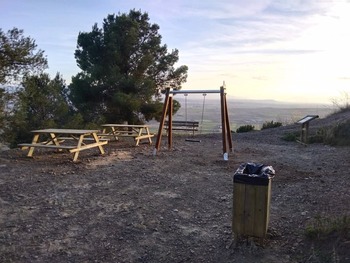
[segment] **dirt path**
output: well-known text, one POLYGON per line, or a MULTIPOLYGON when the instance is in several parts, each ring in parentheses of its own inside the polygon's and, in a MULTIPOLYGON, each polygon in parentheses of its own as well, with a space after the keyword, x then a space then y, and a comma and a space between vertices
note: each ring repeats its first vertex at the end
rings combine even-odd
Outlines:
MULTIPOLYGON (((147 145, 134 147, 132 142, 124 141, 111 143, 106 147, 107 155, 99 156, 94 150, 83 152, 78 163, 72 163, 67 153, 39 152, 34 155, 34 159, 28 159, 19 149, 0 152, 0 262, 7 262, 245 262, 249 263, 258 262, 310 262, 310 245, 304 237, 305 226, 318 215, 343 215, 349 212, 350 203, 349 184, 349 148, 333 147, 316 144, 305 147, 295 143, 288 143, 279 139, 283 131, 265 131, 246 134, 234 134, 234 153, 230 155, 229 161, 223 161, 222 154, 221 135, 199 135, 200 143, 186 142, 183 137, 174 136, 174 151, 168 151, 164 144, 157 156, 152 156, 153 148, 147 145), (251 239, 234 247, 231 231, 233 175, 240 163, 257 162, 273 166, 277 174, 272 183, 272 196, 268 236, 263 248, 251 239)), ((350 259, 349 241, 333 248, 342 263, 350 259)))

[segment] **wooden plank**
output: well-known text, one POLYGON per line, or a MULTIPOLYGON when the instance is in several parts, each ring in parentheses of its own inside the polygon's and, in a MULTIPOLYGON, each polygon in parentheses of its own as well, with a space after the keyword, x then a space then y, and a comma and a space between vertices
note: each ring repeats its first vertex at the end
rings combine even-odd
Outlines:
MULTIPOLYGON (((93 138, 84 138, 83 141, 95 141, 95 139, 93 138)), ((99 141, 108 141, 111 139, 103 138, 99 138, 99 141)), ((62 138, 57 138, 60 139, 62 138)))
POLYGON ((176 124, 199 124, 199 122, 197 121, 183 121, 175 120, 171 123, 176 124))
POLYGON ((254 236, 255 220, 254 222, 255 217, 256 201, 256 197, 255 186, 250 185, 246 185, 244 200, 245 198, 244 205, 244 234, 247 235, 254 236))
MULTIPOLYGON (((179 125, 199 125, 199 122, 197 121, 172 121, 172 124, 179 125)), ((165 124, 169 124, 169 122, 167 121, 165 121, 165 124)))
MULTIPOLYGON (((57 137, 58 140, 64 140, 62 141, 67 140, 77 140, 80 138, 66 137, 57 137)), ((95 141, 95 139, 93 138, 85 138, 85 136, 83 140, 86 141, 95 141)), ((99 141, 109 140, 110 139, 104 138, 99 138, 99 141)))
POLYGON ((271 199, 271 178, 268 185, 267 194, 267 205, 266 209, 267 213, 266 218, 266 233, 267 231, 270 219, 270 215, 271 199))
POLYGON ((176 127, 197 127, 200 125, 198 124, 184 123, 173 123, 173 126, 176 127))
POLYGON ((239 236, 241 235, 245 235, 263 238, 265 237, 267 232, 269 221, 269 216, 271 197, 271 183, 268 184, 268 186, 252 185, 246 184, 234 183, 233 218, 232 227, 235 234, 239 236))
POLYGON ((117 137, 136 137, 139 135, 135 133, 136 134, 116 134, 117 137))
POLYGON ((154 134, 148 134, 150 135, 146 135, 136 136, 135 139, 136 140, 146 139, 154 137, 154 134))
POLYGON ((255 186, 256 196, 255 204, 256 204, 254 223, 255 222, 254 236, 259 237, 265 237, 267 230, 267 216, 268 212, 267 209, 268 187, 266 186, 255 186))
POLYGON ((173 126, 172 130, 183 130, 194 131, 198 131, 198 129, 196 128, 189 128, 185 127, 179 128, 181 127, 176 127, 174 128, 173 126))
POLYGON ((245 218, 244 214, 245 208, 244 209, 245 199, 245 186, 244 184, 234 183, 233 192, 233 219, 232 224, 233 232, 238 236, 244 234, 244 230, 245 218))
POLYGON ((80 151, 96 147, 104 145, 108 143, 108 141, 104 141, 102 142, 94 143, 85 145, 78 147, 74 147, 70 150, 69 150, 71 153, 80 152, 80 151))
POLYGON ((26 143, 21 143, 23 144, 18 144, 18 146, 23 147, 36 147, 43 148, 60 149, 73 149, 76 147, 74 146, 58 145, 49 144, 51 145, 38 143, 34 144, 26 143))
POLYGON ((96 133, 100 131, 98 130, 94 130, 76 129, 44 129, 40 130, 34 130, 30 132, 37 133, 37 134, 40 133, 40 134, 45 133, 64 134, 73 134, 77 135, 86 134, 96 133))

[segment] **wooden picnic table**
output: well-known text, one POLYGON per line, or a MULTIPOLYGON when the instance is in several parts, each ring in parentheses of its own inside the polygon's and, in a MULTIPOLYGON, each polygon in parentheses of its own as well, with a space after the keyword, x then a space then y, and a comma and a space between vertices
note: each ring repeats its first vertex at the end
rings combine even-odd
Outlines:
POLYGON ((97 134, 100 131, 96 130, 70 129, 42 129, 40 130, 35 130, 31 131, 34 135, 31 143, 22 143, 17 145, 23 149, 29 149, 27 156, 31 157, 33 154, 35 148, 41 148, 56 149, 60 151, 67 150, 71 153, 73 153, 73 162, 77 161, 80 151, 85 150, 96 147, 98 147, 101 154, 105 153, 102 145, 108 144, 108 140, 100 139, 97 134))
POLYGON ((117 140, 121 137, 132 137, 134 138, 136 142, 136 146, 138 146, 141 140, 147 139, 149 144, 152 144, 152 140, 151 138, 155 135, 150 133, 150 130, 148 125, 141 125, 121 124, 106 124, 102 125, 103 130, 101 134, 98 135, 102 138, 107 138, 111 137, 117 140))

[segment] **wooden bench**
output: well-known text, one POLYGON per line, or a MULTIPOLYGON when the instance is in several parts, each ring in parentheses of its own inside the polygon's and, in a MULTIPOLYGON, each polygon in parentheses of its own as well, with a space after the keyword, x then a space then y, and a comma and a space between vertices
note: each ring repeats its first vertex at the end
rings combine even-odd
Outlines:
MULTIPOLYGON (((66 137, 58 137, 57 140, 58 138, 59 142, 64 142, 66 140, 77 140, 80 138, 66 137)), ((109 141, 109 139, 107 138, 102 138, 102 135, 97 134, 97 135, 99 138, 100 143, 102 141, 109 141)), ((84 138, 83 141, 94 141, 94 138, 84 138)))
POLYGON ((106 145, 108 142, 108 140, 101 140, 97 143, 94 143, 80 146, 78 149, 77 146, 61 145, 50 144, 34 143, 22 143, 17 145, 23 149, 23 150, 27 148, 33 147, 42 148, 56 149, 60 150, 64 150, 64 149, 68 150, 72 153, 79 151, 88 149, 93 148, 99 146, 106 145))
POLYGON ((50 144, 34 143, 35 144, 27 143, 22 143, 17 145, 23 149, 26 149, 30 147, 46 148, 62 150, 60 149, 72 149, 76 148, 76 146, 58 145, 50 144))
MULTIPOLYGON (((190 131, 194 134, 195 131, 198 131, 199 126, 199 122, 197 121, 172 121, 172 130, 185 131, 190 131)), ((169 125, 168 121, 165 121, 165 129, 168 130, 169 125)))

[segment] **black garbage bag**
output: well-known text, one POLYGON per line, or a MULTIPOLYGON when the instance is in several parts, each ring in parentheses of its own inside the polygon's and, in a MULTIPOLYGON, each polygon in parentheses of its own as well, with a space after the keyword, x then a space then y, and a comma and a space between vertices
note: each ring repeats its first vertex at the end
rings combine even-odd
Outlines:
POLYGON ((238 183, 256 185, 268 185, 270 179, 274 177, 275 175, 275 171, 272 166, 262 164, 258 163, 242 163, 236 171, 234 175, 234 183, 238 183))

